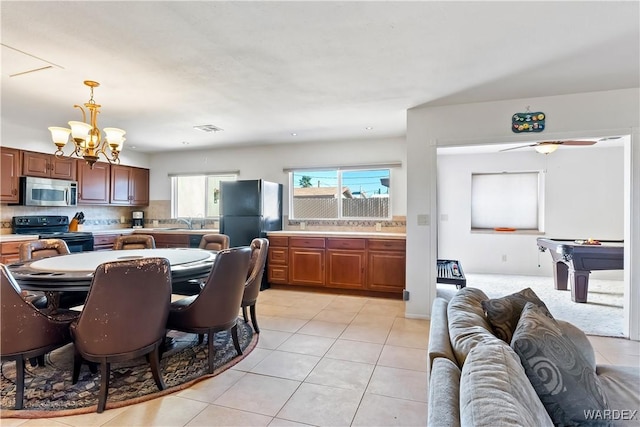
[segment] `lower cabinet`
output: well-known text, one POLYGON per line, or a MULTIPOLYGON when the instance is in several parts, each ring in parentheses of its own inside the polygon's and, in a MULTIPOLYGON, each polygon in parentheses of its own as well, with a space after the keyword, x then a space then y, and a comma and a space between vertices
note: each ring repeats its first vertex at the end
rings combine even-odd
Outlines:
POLYGON ((30 241, 28 240, 21 241, 4 242, 0 244, 1 248, 1 262, 4 264, 9 264, 14 263, 20 261, 19 249, 21 244, 30 241))
POLYGON ((188 234, 181 234, 159 233, 144 233, 147 234, 152 235, 155 241, 156 248, 190 248, 190 239, 188 234))
POLYGON ((95 235, 94 233, 94 251, 112 250, 116 239, 120 234, 105 234, 95 235))
POLYGON ((268 280, 271 284, 351 290, 356 292, 393 294, 400 296, 405 287, 406 249, 405 239, 385 239, 357 238, 269 236, 270 245, 267 264, 268 280))

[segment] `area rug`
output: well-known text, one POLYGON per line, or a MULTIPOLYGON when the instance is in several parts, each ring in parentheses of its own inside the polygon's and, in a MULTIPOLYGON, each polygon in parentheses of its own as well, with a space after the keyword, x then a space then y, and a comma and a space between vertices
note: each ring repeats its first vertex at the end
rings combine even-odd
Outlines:
MULTIPOLYGON (((174 344, 163 353, 161 361, 161 372, 166 385, 165 390, 159 391, 152 376, 149 365, 144 357, 126 362, 112 364, 109 392, 106 407, 108 409, 130 405, 152 399, 187 388, 199 381, 216 375, 231 367, 240 361, 256 347, 258 335, 254 334, 250 325, 238 319, 238 333, 243 355, 238 357, 229 331, 216 333, 214 344, 216 349, 214 374, 208 374, 207 339, 199 345, 197 335, 171 331, 167 335, 173 338, 174 344)), ((97 408, 100 379, 99 373, 92 374, 84 363, 77 384, 72 384, 73 354, 73 345, 69 344, 46 355, 46 365, 42 367, 33 367, 26 363, 24 409, 15 411, 15 362, 3 362, 0 377, 1 387, 0 418, 32 418, 64 416, 95 412, 97 408)))
MULTIPOLYGON (((576 303, 571 300, 571 290, 555 290, 553 278, 549 277, 517 275, 473 274, 466 274, 467 286, 478 288, 482 290, 491 298, 496 298, 520 291, 525 288, 530 287, 547 306, 552 315, 556 318, 570 322, 589 335, 623 337, 623 316, 624 282, 617 280, 607 280, 590 278, 587 299, 587 303, 576 303)), ((455 286, 451 285, 438 284, 438 295, 450 299, 456 292, 455 286)))

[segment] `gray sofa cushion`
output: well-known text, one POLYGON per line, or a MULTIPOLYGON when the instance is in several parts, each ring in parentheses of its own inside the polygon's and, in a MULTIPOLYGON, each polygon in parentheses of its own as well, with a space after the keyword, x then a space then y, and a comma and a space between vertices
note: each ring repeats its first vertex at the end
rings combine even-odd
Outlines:
POLYGON ((511 345, 519 356, 527 376, 554 423, 560 425, 609 425, 605 420, 588 420, 585 411, 609 409, 601 384, 591 364, 581 355, 579 350, 570 339, 563 335, 555 320, 548 317, 541 308, 532 303, 527 303, 523 310, 512 340, 511 345))
POLYGON ((546 315, 553 317, 547 308, 543 301, 542 302, 531 288, 527 288, 515 293, 499 298, 482 301, 482 306, 488 320, 496 336, 508 343, 510 343, 514 331, 516 327, 522 311, 527 302, 534 303, 543 309, 546 315))
POLYGON ((437 358, 445 357, 455 363, 457 363, 451 346, 447 318, 447 306, 448 302, 442 298, 436 298, 432 306, 429 335, 428 356, 429 364, 428 368, 430 369, 437 358))
POLYGON ((613 425, 628 426, 640 426, 640 367, 636 366, 624 366, 598 365, 596 372, 607 397, 609 405, 612 411, 611 416, 613 420, 613 425))
POLYGON ((450 339, 454 354, 459 366, 463 366, 468 353, 476 346, 480 344, 505 343, 492 333, 491 327, 486 318, 481 303, 481 301, 489 299, 484 292, 476 288, 466 287, 457 292, 455 296, 451 299, 448 305, 447 312, 450 339))
POLYGON ((428 426, 449 426, 453 427, 460 426, 460 409, 459 404, 460 382, 460 376, 461 372, 457 365, 452 361, 446 358, 438 357, 433 362, 430 373, 428 407, 428 426))
POLYGON ((572 324, 568 322, 556 319, 556 322, 563 334, 570 339, 577 348, 579 352, 589 363, 594 371, 596 368, 596 361, 595 352, 589 340, 584 332, 572 324))
POLYGON ((478 427, 487 426, 553 426, 552 422, 527 377, 517 356, 511 348, 502 341, 498 340, 496 344, 479 345, 470 351, 462 370, 460 385, 460 417, 461 425, 478 427))

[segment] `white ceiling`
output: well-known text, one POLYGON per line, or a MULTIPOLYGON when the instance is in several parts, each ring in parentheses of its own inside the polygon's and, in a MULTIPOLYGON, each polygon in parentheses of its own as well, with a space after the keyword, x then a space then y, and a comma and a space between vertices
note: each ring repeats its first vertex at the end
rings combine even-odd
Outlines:
POLYGON ((640 87, 640 15, 638 2, 414 2, 176 2, 162 1, 120 2, 0 2, 2 30, 2 122, 39 129, 48 138, 47 126, 62 126, 81 117, 72 105, 87 102, 90 91, 81 82, 92 79, 101 83, 93 98, 103 106, 98 122, 100 127, 121 127, 127 131, 127 146, 142 151, 187 149, 229 145, 392 137, 405 135, 407 109, 425 103, 440 105, 640 87), (192 127, 209 123, 225 130, 215 133, 202 133, 192 127), (11 77, 10 75, 44 67, 51 68, 11 77))

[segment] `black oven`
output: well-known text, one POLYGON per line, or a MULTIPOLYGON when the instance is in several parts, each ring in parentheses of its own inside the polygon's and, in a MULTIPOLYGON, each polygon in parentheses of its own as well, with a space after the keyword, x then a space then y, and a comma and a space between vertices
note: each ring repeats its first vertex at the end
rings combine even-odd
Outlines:
POLYGON ((65 216, 42 215, 40 216, 17 216, 12 218, 12 229, 15 234, 33 234, 38 235, 40 239, 55 238, 64 240, 71 252, 93 251, 94 247, 94 241, 93 234, 89 232, 69 232, 69 218, 65 216))

